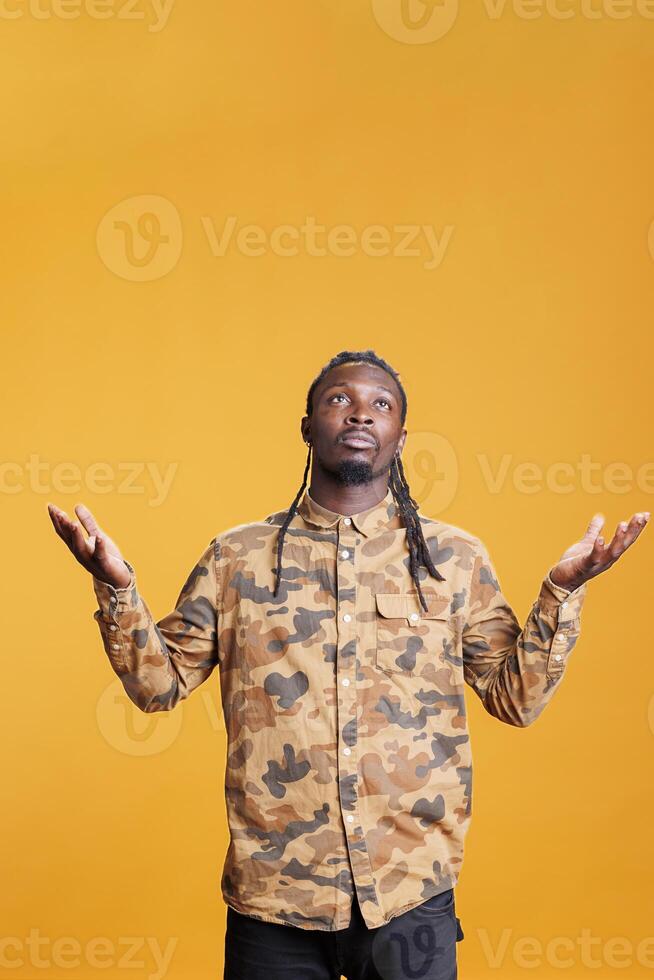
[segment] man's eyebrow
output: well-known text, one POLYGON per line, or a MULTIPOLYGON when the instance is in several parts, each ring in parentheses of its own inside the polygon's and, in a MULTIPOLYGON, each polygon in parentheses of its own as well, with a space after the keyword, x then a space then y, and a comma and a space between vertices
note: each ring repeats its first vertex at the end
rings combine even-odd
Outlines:
MULTIPOLYGON (((327 392, 333 387, 352 387, 351 383, 347 381, 338 381, 330 383, 325 389, 323 393, 327 392)), ((385 386, 379 384, 375 386, 378 390, 382 390, 387 392, 394 397, 396 397, 395 393, 390 389, 385 386)))

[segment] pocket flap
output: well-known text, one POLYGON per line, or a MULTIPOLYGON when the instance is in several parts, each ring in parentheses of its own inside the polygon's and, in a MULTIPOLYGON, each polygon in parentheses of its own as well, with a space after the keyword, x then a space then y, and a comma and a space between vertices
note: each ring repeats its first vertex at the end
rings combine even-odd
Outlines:
POLYGON ((376 593, 375 597, 377 610, 382 617, 406 619, 410 623, 417 623, 422 619, 448 619, 449 597, 432 593, 424 592, 424 597, 429 609, 424 611, 417 593, 376 593))

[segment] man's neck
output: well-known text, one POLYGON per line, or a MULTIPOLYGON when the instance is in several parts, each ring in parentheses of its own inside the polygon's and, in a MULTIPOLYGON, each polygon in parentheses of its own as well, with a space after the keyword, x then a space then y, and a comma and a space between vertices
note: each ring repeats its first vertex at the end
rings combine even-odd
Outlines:
POLYGON ((308 490, 310 497, 317 503, 331 511, 345 515, 357 514, 367 510, 379 503, 385 496, 388 490, 388 483, 385 475, 365 484, 348 486, 312 480, 308 490))

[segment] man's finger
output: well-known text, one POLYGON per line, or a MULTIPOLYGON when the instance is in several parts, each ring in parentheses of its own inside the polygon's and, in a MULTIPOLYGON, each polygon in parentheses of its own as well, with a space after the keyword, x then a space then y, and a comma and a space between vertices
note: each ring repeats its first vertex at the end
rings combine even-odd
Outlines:
POLYGON ((609 556, 614 560, 621 555, 628 545, 626 536, 628 528, 627 522, 621 520, 616 527, 613 537, 609 543, 607 551, 609 556))
POLYGON ((626 531, 622 537, 622 551, 626 550, 637 538, 647 524, 649 515, 648 512, 639 512, 633 515, 626 527, 626 531))
POLYGON ((64 538, 60 524, 55 510, 53 509, 52 505, 48 504, 48 510, 51 521, 57 534, 63 539, 64 538))
POLYGON ((86 540, 83 535, 80 525, 76 522, 71 522, 71 527, 72 549, 76 557, 79 561, 88 558, 88 549, 86 545, 86 540))
POLYGON ((92 513, 84 504, 81 503, 75 506, 75 511, 86 531, 91 535, 97 535, 100 529, 92 513))
POLYGON ((64 543, 69 547, 70 547, 69 537, 59 520, 55 517, 52 518, 55 530, 57 534, 64 543))
POLYGON ((98 534, 95 538, 94 558, 99 561, 106 560, 107 556, 106 551, 106 547, 104 537, 98 534))
POLYGON ((603 562, 606 557, 606 550, 603 537, 599 534, 595 539, 591 550, 585 558, 590 566, 595 566, 603 562))
POLYGON ((63 512, 59 517, 65 537, 71 550, 74 548, 74 544, 73 525, 69 517, 63 512))
POLYGON ((56 508, 51 515, 59 534, 72 551, 72 541, 70 523, 66 513, 56 508))
POLYGON ((595 541, 605 521, 604 516, 600 513, 596 513, 591 520, 582 539, 584 543, 589 543, 595 541))
POLYGON ((617 559, 627 548, 633 541, 639 532, 640 528, 638 521, 638 515, 634 515, 629 522, 623 521, 619 522, 617 526, 613 537, 608 547, 608 552, 613 560, 617 559))

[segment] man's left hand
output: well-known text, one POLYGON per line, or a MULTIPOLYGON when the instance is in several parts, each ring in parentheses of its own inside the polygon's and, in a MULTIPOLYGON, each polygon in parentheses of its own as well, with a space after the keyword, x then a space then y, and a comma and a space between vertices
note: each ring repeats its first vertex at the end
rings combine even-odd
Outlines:
POLYGON ((595 514, 582 538, 565 551, 561 559, 550 571, 550 577, 554 583, 572 591, 585 582, 611 567, 626 550, 632 545, 647 523, 650 516, 649 512, 638 512, 632 516, 629 522, 621 521, 617 526, 612 539, 608 545, 604 545, 604 538, 599 534, 605 519, 601 513, 595 514))

